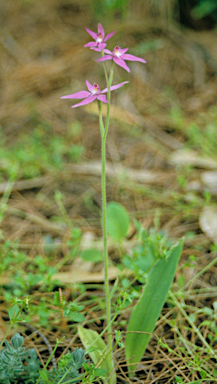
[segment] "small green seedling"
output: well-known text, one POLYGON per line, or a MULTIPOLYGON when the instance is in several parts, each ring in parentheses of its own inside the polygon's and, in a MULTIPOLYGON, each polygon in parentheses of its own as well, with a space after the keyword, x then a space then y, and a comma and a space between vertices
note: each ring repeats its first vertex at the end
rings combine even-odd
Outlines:
POLYGON ((111 237, 113 239, 118 242, 119 242, 126 236, 129 229, 130 221, 130 219, 129 214, 124 206, 119 203, 115 202, 111 202, 107 204, 107 229, 108 233, 111 237))

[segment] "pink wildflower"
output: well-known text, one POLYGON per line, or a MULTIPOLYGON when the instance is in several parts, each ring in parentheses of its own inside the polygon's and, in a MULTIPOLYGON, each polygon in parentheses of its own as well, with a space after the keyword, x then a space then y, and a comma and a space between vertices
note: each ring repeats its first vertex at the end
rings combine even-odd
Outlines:
POLYGON ((91 36, 95 41, 96 42, 91 42, 87 43, 84 47, 91 47, 89 48, 96 50, 94 51, 99 51, 103 50, 106 46, 108 44, 104 43, 115 33, 115 31, 111 33, 106 36, 103 28, 101 24, 98 24, 98 33, 96 33, 86 28, 86 30, 91 36))
MULTIPOLYGON (((97 99, 105 103, 109 103, 108 102, 105 95, 103 94, 108 92, 108 88, 103 89, 105 90, 100 91, 99 85, 95 84, 91 85, 88 81, 89 80, 86 80, 86 84, 89 91, 80 91, 76 93, 69 95, 61 97, 61 99, 67 98, 68 99, 85 99, 79 103, 71 107, 73 108, 88 104, 92 102, 97 99)), ((110 91, 117 89, 121 87, 125 84, 129 82, 127 81, 121 83, 110 87, 110 91)))
POLYGON ((105 55, 101 58, 96 61, 112 60, 111 59, 118 65, 122 67, 128 72, 130 72, 130 70, 124 60, 133 61, 138 61, 144 63, 146 63, 147 62, 143 59, 130 54, 126 54, 126 53, 128 50, 128 48, 122 49, 118 46, 116 46, 113 50, 112 52, 107 49, 104 50, 105 53, 107 53, 107 55, 105 55))

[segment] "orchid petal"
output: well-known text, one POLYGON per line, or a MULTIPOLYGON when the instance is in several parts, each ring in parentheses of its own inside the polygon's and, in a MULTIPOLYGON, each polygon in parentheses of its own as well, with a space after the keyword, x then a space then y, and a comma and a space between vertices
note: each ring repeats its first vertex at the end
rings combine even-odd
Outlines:
POLYGON ((94 101, 97 97, 97 95, 93 95, 95 96, 91 96, 85 99, 81 102, 77 104, 76 104, 70 108, 73 108, 84 105, 88 104, 94 101))
POLYGON ((88 89, 90 92, 94 91, 94 89, 95 89, 93 85, 90 84, 88 80, 86 80, 86 84, 88 89))
POLYGON ((127 53, 128 49, 129 48, 121 49, 121 48, 118 50, 122 57, 123 53, 124 55, 126 51, 127 53))
POLYGON ((139 61, 143 63, 145 63, 147 62, 143 59, 130 54, 123 54, 122 57, 122 59, 130 61, 139 61))
POLYGON ((87 91, 80 91, 78 92, 70 95, 64 96, 62 96, 61 99, 78 99, 87 98, 91 93, 87 91))
POLYGON ((100 61, 110 60, 113 59, 112 55, 106 55, 102 57, 102 58, 95 60, 99 62, 100 61))
POLYGON ((112 52, 110 50, 106 49, 105 48, 104 53, 106 53, 112 55, 112 52))
POLYGON ((84 47, 93 47, 97 45, 97 43, 95 42, 90 42, 86 44, 85 43, 84 47))
POLYGON ((102 50, 106 47, 107 44, 102 42, 100 43, 98 43, 98 49, 99 47, 101 51, 102 50))
POLYGON ((106 47, 106 43, 99 43, 97 44, 98 43, 94 44, 98 46, 91 47, 92 50, 96 50, 94 51, 100 52, 106 47))
POLYGON ((125 69, 127 72, 130 72, 130 69, 127 65, 122 58, 113 57, 113 61, 118 65, 125 69))
POLYGON ((99 100, 105 103, 109 103, 108 102, 105 95, 100 95, 96 98, 99 100))
MULTIPOLYGON (((99 52, 101 52, 103 48, 102 49, 98 47, 92 47, 89 49, 99 52)), ((105 45, 106 45, 106 44, 105 43, 105 45)))
MULTIPOLYGON (((120 83, 116 85, 114 85, 110 87, 110 91, 112 91, 121 87, 125 84, 129 82, 127 81, 120 83)), ((105 93, 108 92, 108 88, 106 88, 102 91, 101 92, 101 93, 105 93)))
POLYGON ((107 35, 104 39, 104 41, 106 41, 111 37, 113 36, 116 31, 113 32, 107 35))
POLYGON ((116 85, 111 86, 110 89, 112 91, 121 87, 125 84, 130 83, 127 81, 120 83, 116 85))
POLYGON ((99 22, 98 27, 98 34, 101 34, 103 41, 104 39, 105 33, 103 28, 101 24, 99 22))
POLYGON ((97 37, 97 35, 98 34, 92 31, 87 28, 86 29, 86 30, 91 36, 94 40, 97 40, 98 35, 97 37))

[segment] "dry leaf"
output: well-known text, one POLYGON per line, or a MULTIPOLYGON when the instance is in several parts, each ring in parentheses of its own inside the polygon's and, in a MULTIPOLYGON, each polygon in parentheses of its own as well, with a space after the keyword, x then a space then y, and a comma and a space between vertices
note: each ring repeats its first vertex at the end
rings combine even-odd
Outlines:
MULTIPOLYGON (((93 267, 93 263, 89 263, 78 258, 79 262, 75 267, 73 262, 73 268, 68 272, 64 272, 55 274, 52 279, 57 279, 64 283, 72 283, 76 282, 85 283, 97 282, 99 283, 104 282, 104 273, 103 268, 98 272, 92 272, 91 269, 93 267)), ((109 280, 115 280, 117 277, 121 272, 117 267, 112 266, 108 268, 108 272, 109 280)))
POLYGON ((217 169, 217 162, 211 158, 207 157, 203 157, 199 155, 196 151, 190 150, 177 150, 179 151, 175 151, 170 155, 169 160, 169 162, 173 165, 188 165, 201 168, 210 169, 217 169))
POLYGON ((217 172, 211 171, 206 171, 208 172, 203 172, 201 176, 201 179, 205 186, 208 188, 212 195, 217 195, 217 172))
POLYGON ((217 244, 217 207, 216 207, 207 206, 203 208, 200 214, 199 221, 200 227, 203 232, 215 243, 217 244))

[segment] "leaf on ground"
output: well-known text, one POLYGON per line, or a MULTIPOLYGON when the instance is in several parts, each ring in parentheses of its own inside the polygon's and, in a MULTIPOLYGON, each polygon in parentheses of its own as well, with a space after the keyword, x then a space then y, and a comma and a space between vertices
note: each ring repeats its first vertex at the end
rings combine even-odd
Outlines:
POLYGON ((211 206, 207 206, 202 209, 202 210, 199 217, 199 222, 201 230, 215 243, 217 243, 217 208, 211 206))
POLYGON ((208 188, 209 192, 213 195, 217 195, 217 172, 213 171, 205 171, 207 172, 203 172, 201 176, 201 179, 206 188, 208 188))
POLYGON ((122 204, 115 202, 109 202, 107 206, 107 229, 108 233, 113 239, 117 241, 121 241, 127 234, 129 227, 130 223, 130 219, 129 214, 126 209, 122 204))
POLYGON ((175 165, 187 165, 201 168, 210 169, 217 169, 217 162, 211 158, 203 156, 200 156, 196 151, 183 149, 185 150, 180 150, 172 152, 171 156, 170 154, 168 161, 169 160, 170 164, 175 165))
POLYGON ((113 362, 110 361, 110 355, 106 354, 108 349, 105 343, 101 337, 97 332, 90 329, 87 329, 81 326, 78 326, 78 333, 81 340, 85 348, 89 354, 95 365, 99 365, 100 368, 106 370, 107 374, 105 378, 106 382, 108 381, 108 377, 109 377, 112 371, 113 371, 112 376, 112 380, 109 381, 111 382, 116 383, 116 374, 114 370, 114 366, 113 362), (90 349, 89 353, 88 349, 90 349))
MULTIPOLYGON (((74 261, 74 262, 69 271, 65 272, 60 272, 53 275, 52 279, 57 279, 64 283, 81 282, 81 283, 96 282, 104 282, 104 274, 103 265, 101 269, 101 270, 97 272, 93 271, 93 264, 94 263, 85 261, 79 258, 74 261)), ((117 277, 121 272, 118 268, 114 266, 110 266, 108 270, 109 281, 110 280, 115 280, 117 277)))
POLYGON ((93 262, 91 263, 96 263, 102 261, 103 257, 103 255, 101 251, 96 248, 91 248, 89 249, 85 249, 81 252, 80 256, 83 260, 93 262))

